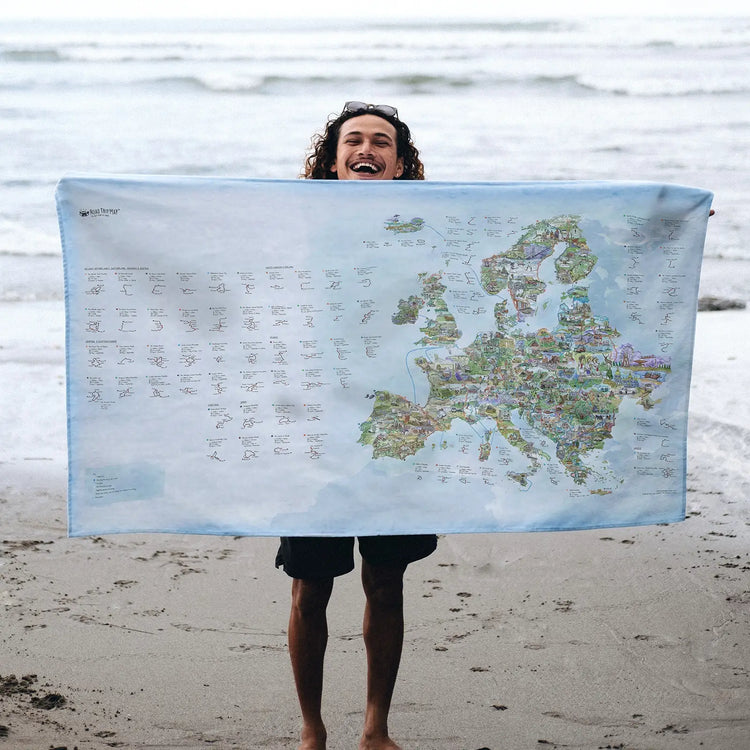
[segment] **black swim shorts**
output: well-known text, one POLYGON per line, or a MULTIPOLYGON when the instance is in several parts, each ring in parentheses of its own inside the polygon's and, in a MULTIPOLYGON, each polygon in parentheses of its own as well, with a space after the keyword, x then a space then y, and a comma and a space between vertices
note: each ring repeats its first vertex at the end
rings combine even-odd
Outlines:
MULTIPOLYGON (((350 572, 354 567, 354 537, 281 537, 281 543, 276 558, 276 567, 282 567, 290 577, 307 579, 336 577, 350 572)), ((428 556, 437 548, 437 535, 429 534, 425 535, 364 536, 358 537, 360 553, 363 559, 372 565, 389 566, 405 565, 428 556)))

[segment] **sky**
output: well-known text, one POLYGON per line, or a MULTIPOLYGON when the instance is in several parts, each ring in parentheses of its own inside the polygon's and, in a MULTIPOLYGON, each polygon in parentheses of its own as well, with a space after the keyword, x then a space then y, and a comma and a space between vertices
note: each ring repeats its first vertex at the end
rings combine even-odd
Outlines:
POLYGON ((275 0, 271 2, 247 0, 120 0, 113 2, 105 0, 23 0, 21 2, 3 3, 7 7, 0 11, 0 22, 4 19, 37 18, 283 18, 326 17, 353 19, 364 18, 540 18, 616 16, 715 16, 748 15, 738 11, 738 0, 618 0, 608 3, 593 3, 589 0, 523 0, 518 3, 508 3, 502 8, 487 0, 371 0, 367 2, 352 0, 275 0))

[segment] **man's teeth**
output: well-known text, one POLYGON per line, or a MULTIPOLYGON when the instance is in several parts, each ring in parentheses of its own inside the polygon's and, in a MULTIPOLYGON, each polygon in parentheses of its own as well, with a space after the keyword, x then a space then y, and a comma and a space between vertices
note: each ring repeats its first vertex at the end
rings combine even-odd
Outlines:
POLYGON ((375 173, 379 170, 375 164, 368 162, 358 162, 353 165, 352 169, 357 172, 364 172, 375 173))

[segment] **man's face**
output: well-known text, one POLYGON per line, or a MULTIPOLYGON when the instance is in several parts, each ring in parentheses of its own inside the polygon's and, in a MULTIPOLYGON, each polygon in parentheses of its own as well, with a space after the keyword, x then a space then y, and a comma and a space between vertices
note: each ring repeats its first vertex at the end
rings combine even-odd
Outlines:
POLYGON ((397 157, 397 137, 395 128, 386 120, 376 115, 364 114, 345 121, 340 130, 335 161, 331 169, 339 180, 390 180, 398 178, 403 172, 403 159, 397 157))

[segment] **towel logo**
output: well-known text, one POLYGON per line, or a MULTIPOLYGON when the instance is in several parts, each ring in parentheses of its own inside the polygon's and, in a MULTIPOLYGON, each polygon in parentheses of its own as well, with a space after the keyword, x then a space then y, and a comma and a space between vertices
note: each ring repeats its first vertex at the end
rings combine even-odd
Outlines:
POLYGON ((94 208, 92 209, 82 209, 78 212, 80 216, 84 218, 89 217, 116 216, 120 210, 119 208, 94 208))

